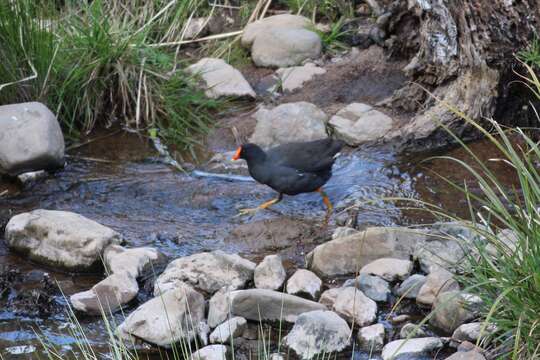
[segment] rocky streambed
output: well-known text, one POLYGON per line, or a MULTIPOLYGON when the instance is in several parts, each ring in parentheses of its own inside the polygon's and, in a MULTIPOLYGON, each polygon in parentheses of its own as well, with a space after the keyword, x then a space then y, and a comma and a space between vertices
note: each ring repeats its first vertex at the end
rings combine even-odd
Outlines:
MULTIPOLYGON (((310 359, 331 354, 358 359, 483 359, 488 355, 472 345, 494 328, 482 324, 479 314, 480 299, 461 290, 454 276, 470 248, 484 245, 464 223, 435 223, 428 213, 400 209, 401 202, 384 198, 406 198, 430 202, 466 218, 466 198, 436 177, 440 175, 461 181, 469 179, 459 167, 435 162, 419 163, 432 153, 408 155, 399 152, 404 141, 414 145, 417 140, 440 146, 442 135, 425 116, 411 122, 415 115, 388 105, 393 94, 406 84, 406 62, 386 56, 378 45, 337 55, 323 54, 320 36, 305 27, 311 21, 299 16, 281 15, 255 22, 246 28, 241 41, 258 67, 281 67, 275 71, 248 65, 239 70, 220 59, 203 58, 186 70, 198 74, 209 98, 236 97, 259 100, 245 112, 233 111, 218 119, 197 162, 181 164, 188 172, 179 172, 172 157, 143 136, 120 132, 95 137, 81 146, 68 149, 64 168, 53 170, 64 161, 64 143, 53 114, 38 103, 28 103, 0 110, 9 126, 0 130, 13 132, 10 145, 0 144, 2 167, 11 175, 38 168, 52 171, 1 180, 0 185, 1 259, 0 354, 5 358, 45 357, 41 339, 65 358, 80 357, 79 343, 83 332, 97 359, 110 357, 110 336, 118 337, 150 358, 158 358, 175 344, 182 344, 186 357, 218 360, 232 353, 243 359, 258 357, 310 359), (334 164, 334 176, 324 188, 336 206, 329 225, 323 222, 324 208, 317 193, 288 197, 271 209, 249 217, 236 217, 239 208, 252 207, 275 196, 271 190, 248 179, 245 164, 228 161, 238 142, 249 140, 264 146, 323 138, 330 135, 344 140, 348 146, 334 164), (33 142, 17 133, 19 118, 51 125, 41 130, 48 135, 33 142), (81 326, 77 326, 65 311, 71 307, 81 326), (19 146, 36 152, 11 151, 19 146), (102 320, 104 309, 109 326, 102 320), (20 153, 31 154, 21 161, 20 153)), ((380 43, 386 15, 382 14, 367 35, 370 43, 380 43)), ((495 151, 481 141, 473 146, 475 155, 489 160, 495 151)), ((512 234, 502 233, 500 237, 512 245, 512 234)), ((463 151, 442 152, 466 159, 463 151)), ((494 164, 494 170, 504 174, 504 165, 494 164)))

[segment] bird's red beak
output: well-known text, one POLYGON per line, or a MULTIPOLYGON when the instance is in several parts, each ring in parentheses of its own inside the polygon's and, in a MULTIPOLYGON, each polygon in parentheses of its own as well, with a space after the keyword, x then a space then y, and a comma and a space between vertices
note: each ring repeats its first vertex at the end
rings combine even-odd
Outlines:
POLYGON ((241 150, 242 152, 242 148, 240 145, 236 151, 233 157, 232 156, 232 160, 238 160, 240 158, 241 150))

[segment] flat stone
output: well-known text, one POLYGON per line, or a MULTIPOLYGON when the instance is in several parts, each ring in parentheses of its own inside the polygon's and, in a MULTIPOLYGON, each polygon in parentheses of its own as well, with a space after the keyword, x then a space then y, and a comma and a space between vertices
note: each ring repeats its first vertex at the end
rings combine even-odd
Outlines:
POLYGON ((313 23, 307 18, 299 15, 283 14, 272 16, 250 23, 246 26, 242 35, 241 44, 246 47, 251 47, 257 36, 264 33, 273 28, 282 28, 303 29, 310 26, 313 23))
POLYGON ((350 343, 351 330, 346 321, 334 312, 317 310, 300 314, 291 331, 284 339, 284 344, 295 352, 301 359, 311 359, 322 354, 332 354, 344 350, 350 343))
POLYGON ((356 146, 369 142, 375 142, 383 138, 393 127, 393 121, 390 117, 366 104, 360 103, 352 103, 347 106, 331 117, 329 123, 334 129, 338 137, 344 141, 349 145, 356 146))
POLYGON ((382 350, 384 344, 385 330, 384 326, 381 324, 376 324, 360 328, 358 332, 358 340, 360 349, 370 353, 378 352, 382 350))
POLYGON ((211 58, 203 58, 196 63, 188 67, 187 71, 192 74, 196 74, 200 76, 204 83, 205 93, 209 98, 232 97, 248 97, 255 98, 256 94, 241 72, 236 69, 221 59, 211 58))
POLYGON ((70 297, 70 301, 74 309, 93 315, 108 315, 114 312, 124 305, 128 303, 137 296, 139 289, 137 282, 129 273, 112 274, 92 287, 90 290, 74 294, 70 297))
POLYGON ((408 259, 413 253, 417 242, 425 240, 425 234, 404 228, 371 227, 365 230, 332 240, 318 246, 307 255, 306 259, 308 264, 308 268, 321 276, 326 277, 356 273, 362 267, 372 261, 384 257, 392 257, 402 259, 408 259))
POLYGON ((422 286, 426 283, 427 277, 423 275, 419 274, 414 274, 405 279, 396 290, 396 294, 401 297, 412 299, 416 299, 422 286))
POLYGON ((315 105, 307 102, 285 103, 270 110, 262 108, 257 111, 254 115, 257 122, 254 132, 249 141, 266 148, 292 142, 301 142, 322 139, 327 137, 326 129, 327 115, 315 105))
POLYGON ((377 308, 377 304, 366 296, 359 290, 353 287, 340 288, 341 289, 333 306, 333 310, 344 318, 350 323, 361 327, 364 326, 369 325, 376 320, 377 308))
POLYGON ((221 343, 223 344, 230 343, 232 339, 236 338, 242 335, 244 331, 247 327, 247 322, 245 318, 241 317, 233 317, 215 328, 215 329, 210 335, 210 343, 221 343))
POLYGON ((306 297, 313 300, 317 300, 320 294, 321 289, 322 285, 322 280, 316 275, 312 272, 308 270, 302 269, 298 269, 291 277, 287 282, 286 291, 289 294, 301 296, 306 297))
POLYGON ((434 302, 438 294, 448 291, 459 290, 459 284, 453 279, 453 275, 445 269, 439 268, 435 268, 437 269, 432 269, 431 273, 426 277, 426 281, 420 289, 416 299, 417 303, 424 305, 432 305, 434 302))
POLYGON ((299 65, 304 61, 309 59, 314 60, 320 58, 322 51, 322 44, 321 39, 317 33, 306 29, 282 28, 274 28, 258 35, 252 45, 251 56, 254 63, 260 67, 289 67, 299 65))
POLYGON ((286 277, 286 272, 283 266, 282 260, 279 255, 267 255, 260 264, 258 264, 254 271, 254 279, 255 287, 263 289, 278 290, 282 287, 285 281, 286 277))
POLYGON ((223 345, 209 345, 191 354, 190 360, 225 360, 228 358, 229 348, 223 345))
POLYGON ((27 102, 0 106, 0 173, 5 173, 14 176, 27 172, 52 169, 63 166, 65 146, 62 132, 59 124, 55 116, 44 104, 36 102, 27 102))
POLYGON ((134 278, 140 277, 144 270, 151 270, 152 267, 162 263, 167 259, 159 250, 150 247, 126 248, 119 245, 111 245, 104 250, 104 263, 108 272, 115 274, 125 272, 129 274, 134 278))
POLYGON ((477 296, 457 291, 450 291, 448 292, 440 293, 437 297, 433 305, 433 315, 430 319, 430 324, 447 333, 452 333, 461 325, 474 319, 479 315, 479 311, 483 301, 477 296))
POLYGON ((398 280, 403 280, 409 275, 412 270, 413 264, 411 261, 392 258, 381 258, 370 263, 364 266, 360 271, 361 274, 367 274, 376 275, 390 282, 398 280))
POLYGON ((117 330, 121 338, 125 339, 131 336, 159 346, 168 347, 179 341, 187 341, 188 343, 195 339, 200 332, 201 324, 204 324, 205 314, 205 306, 204 297, 188 285, 182 287, 178 287, 165 292, 159 296, 151 299, 140 306, 127 317, 117 330))
POLYGON ((64 270, 77 272, 94 271, 100 268, 102 263, 101 259, 105 248, 110 245, 122 243, 122 238, 118 233, 111 229, 78 214, 70 212, 45 210, 39 209, 12 217, 6 226, 5 235, 6 242, 10 248, 27 256, 30 260, 64 270))
POLYGON ((200 253, 185 257, 178 258, 170 263, 162 274, 157 278, 154 290, 154 295, 158 295, 160 291, 163 292, 175 287, 175 283, 180 282, 185 282, 207 293, 212 294, 222 288, 227 286, 231 289, 239 289, 245 287, 246 284, 253 279, 255 264, 235 254, 228 254, 219 250, 211 252, 200 253))
POLYGON ((396 340, 389 343, 384 346, 382 353, 383 360, 390 360, 399 359, 399 356, 403 356, 407 355, 410 356, 426 354, 439 349, 443 347, 443 344, 440 338, 434 337, 426 337, 422 338, 418 338, 403 340, 396 340))
POLYGON ((302 87, 304 83, 305 83, 313 79, 316 75, 320 75, 326 73, 326 70, 311 63, 309 63, 303 66, 290 67, 286 68, 281 68, 276 71, 276 75, 277 75, 280 81, 280 86, 283 91, 293 91, 302 87))
POLYGON ((456 340, 461 342, 468 341, 474 343, 476 343, 479 338, 483 338, 488 336, 492 334, 496 330, 496 326, 492 324, 488 324, 488 325, 484 327, 484 323, 480 322, 474 322, 472 323, 466 323, 459 326, 454 332, 452 336, 452 340, 456 340))
POLYGON ((235 316, 241 316, 253 321, 282 321, 294 323, 300 314, 311 311, 318 310, 327 310, 326 306, 300 297, 275 291, 264 289, 250 289, 248 290, 239 290, 231 292, 230 296, 231 302, 231 313, 235 316))
POLYGON ((391 290, 388 282, 384 280, 379 277, 366 274, 361 274, 355 279, 350 279, 345 282, 343 287, 351 286, 355 287, 362 291, 366 296, 375 301, 383 302, 387 301, 390 294, 391 294, 391 290))

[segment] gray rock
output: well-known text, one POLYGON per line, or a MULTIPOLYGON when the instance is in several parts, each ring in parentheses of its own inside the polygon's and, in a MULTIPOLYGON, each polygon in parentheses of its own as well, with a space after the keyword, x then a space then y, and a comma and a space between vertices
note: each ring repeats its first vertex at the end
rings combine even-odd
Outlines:
POLYGON ((382 352, 382 356, 383 360, 393 360, 406 355, 411 356, 425 354, 439 349, 443 347, 443 344, 440 338, 434 337, 425 337, 423 338, 418 338, 403 340, 395 340, 385 345, 382 352))
POLYGON ((105 247, 114 244, 120 244, 122 240, 120 235, 111 229, 78 214, 63 211, 35 210, 34 211, 17 215, 11 218, 6 227, 5 236, 8 246, 12 249, 28 256, 31 260, 61 269, 79 272, 95 270, 101 266, 101 260, 105 247))
POLYGON ((280 28, 303 29, 310 26, 313 23, 307 18, 302 16, 287 14, 277 15, 268 17, 251 23, 246 26, 242 35, 241 44, 246 47, 251 47, 257 36, 267 32, 271 29, 280 28))
POLYGON ((402 280, 409 276, 410 272, 412 271, 413 263, 408 260, 404 260, 393 258, 381 258, 370 263, 364 266, 360 271, 361 274, 369 274, 376 275, 390 282, 398 280, 402 280))
POLYGON ((364 143, 371 142, 375 142, 383 138, 386 133, 392 129, 393 121, 390 117, 366 104, 358 103, 352 103, 339 111, 330 119, 329 123, 334 129, 338 138, 342 139, 348 144, 352 146, 357 146, 364 143))
POLYGON ((425 337, 427 336, 426 332, 422 329, 422 327, 412 323, 408 323, 404 325, 403 326, 400 331, 400 338, 403 339, 425 337))
POLYGON ((254 279, 255 287, 263 289, 278 290, 282 287, 285 281, 286 277, 286 272, 283 266, 282 260, 279 255, 267 255, 260 264, 258 264, 254 271, 254 279))
POLYGON ((220 345, 209 345, 191 354, 190 360, 226 360, 228 356, 229 350, 228 346, 220 345))
POLYGON ((375 301, 387 301, 389 296, 391 292, 388 282, 384 280, 379 277, 366 274, 360 274, 357 278, 348 280, 344 283, 344 287, 352 286, 357 288, 363 292, 366 296, 375 301))
POLYGON ((273 353, 271 354, 270 355, 269 360, 285 360, 285 358, 283 354, 281 353, 273 353))
POLYGON ((247 326, 247 322, 245 318, 241 317, 233 317, 215 328, 215 329, 210 335, 210 343, 223 343, 221 344, 229 343, 233 339, 238 337, 242 335, 247 326))
POLYGON ((444 292, 448 291, 459 290, 459 284, 453 279, 453 275, 445 269, 439 268, 435 268, 437 269, 432 269, 431 273, 426 277, 426 281, 420 289, 416 299, 417 303, 424 305, 432 305, 434 302, 437 295, 444 292))
POLYGON ((286 288, 286 292, 289 294, 308 297, 313 300, 317 300, 320 294, 321 289, 322 285, 322 280, 316 275, 312 272, 308 270, 302 269, 298 269, 291 277, 287 282, 286 288))
POLYGON ((131 277, 136 278, 140 276, 144 270, 150 270, 154 266, 165 261, 166 259, 165 255, 158 250, 150 247, 130 248, 125 248, 119 245, 111 245, 104 250, 104 263, 108 271, 113 274, 125 272, 131 275, 131 277))
POLYGON ((396 294, 405 298, 416 299, 422 286, 426 283, 427 277, 423 275, 419 274, 414 274, 405 279, 396 290, 396 294))
POLYGON ((457 352, 452 355, 445 360, 485 360, 485 357, 480 353, 476 351, 468 351, 466 352, 457 352))
POLYGON ((41 170, 45 170, 64 166, 64 152, 65 148, 63 135, 59 124, 54 114, 43 104, 36 102, 23 103, 0 106, 0 173, 6 173, 13 176, 27 172, 41 170))
POLYGON ((276 75, 277 75, 280 81, 281 87, 283 91, 292 91, 301 88, 305 82, 307 82, 314 78, 316 75, 320 75, 326 73, 326 69, 319 67, 312 63, 309 63, 303 66, 290 67, 286 68, 281 68, 276 71, 276 75))
POLYGON ((45 178, 49 175, 48 174, 47 172, 43 170, 39 170, 39 171, 26 172, 21 174, 17 176, 18 179, 25 187, 29 185, 45 178))
POLYGON ((206 35, 208 31, 208 27, 207 27, 209 20, 207 17, 198 17, 196 18, 191 18, 184 26, 182 37, 184 40, 188 40, 197 38, 206 35))
POLYGON ((457 291, 450 291, 448 292, 440 293, 437 297, 433 305, 433 315, 430 319, 430 324, 438 328, 447 333, 452 333, 461 325, 476 318, 479 314, 479 310, 482 304, 481 299, 477 296, 457 291))
POLYGON ((116 329, 122 339, 128 338, 132 336, 159 346, 168 347, 172 344, 182 340, 190 343, 200 332, 200 325, 204 323, 205 307, 204 297, 199 293, 189 286, 183 286, 168 291, 159 296, 148 301, 140 306, 126 318, 122 324, 116 329))
POLYGON ((306 29, 280 28, 274 28, 256 36, 252 46, 251 54, 253 62, 258 66, 263 67, 287 67, 299 65, 304 61, 309 59, 314 60, 320 58, 322 51, 322 44, 321 39, 317 33, 306 29))
POLYGON ((257 122, 254 132, 249 141, 255 143, 263 147, 271 147, 285 143, 322 139, 327 137, 326 128, 327 115, 321 110, 313 104, 304 102, 282 104, 270 110, 262 108, 257 111, 254 115, 257 122))
POLYGON ((353 287, 340 288, 341 289, 333 306, 333 310, 344 318, 350 323, 362 327, 371 324, 376 320, 377 306, 375 302, 367 297, 359 290, 353 287))
POLYGON ((292 295, 264 289, 251 289, 247 290, 239 290, 231 292, 231 313, 236 316, 242 316, 249 320, 258 321, 283 321, 291 323, 295 322, 298 316, 303 313, 316 310, 327 310, 326 306, 319 303, 308 300, 292 295))
POLYGON ((488 324, 483 330, 484 323, 480 322, 473 322, 460 325, 454 332, 451 339, 462 342, 467 341, 474 343, 476 343, 478 339, 487 337, 496 331, 496 326, 492 324, 488 324))
POLYGON ((163 292, 175 287, 176 282, 185 282, 199 289, 211 294, 226 286, 232 289, 239 289, 244 287, 247 283, 253 279, 254 270, 256 265, 252 262, 242 258, 235 254, 227 254, 219 250, 211 252, 200 253, 185 257, 178 258, 170 263, 162 274, 157 278, 154 290, 154 295, 158 295, 160 291, 163 292))
POLYGON ((139 290, 137 282, 130 274, 124 273, 118 273, 109 276, 92 287, 90 290, 74 294, 70 296, 70 301, 74 309, 94 315, 99 315, 103 314, 107 315, 115 311, 135 298, 139 290))
POLYGON ((205 84, 205 94, 210 98, 218 98, 227 96, 238 97, 257 97, 251 86, 243 76, 242 73, 221 59, 209 58, 204 58, 187 68, 188 73, 200 75, 205 84))
POLYGON ((322 293, 319 302, 329 308, 333 308, 333 306, 338 296, 342 290, 342 288, 333 288, 327 290, 322 293))
POLYGON ((421 241, 425 238, 425 234, 404 228, 373 227, 344 237, 340 237, 320 245, 307 255, 306 260, 310 269, 321 276, 326 277, 349 274, 357 272, 361 267, 376 259, 383 257, 391 257, 403 259, 408 259, 413 252, 417 242, 421 241))
POLYGON ((339 238, 345 237, 351 235, 359 233, 359 231, 353 228, 345 226, 339 226, 341 227, 337 227, 332 234, 332 238, 333 240, 339 238))
POLYGON ((382 324, 375 324, 369 326, 360 328, 358 332, 358 340, 360 349, 370 353, 377 352, 381 351, 384 345, 385 329, 382 324))
POLYGON ((224 287, 214 294, 209 301, 208 320, 207 318, 208 325, 212 328, 214 328, 225 321, 226 319, 230 317, 230 307, 231 301, 230 294, 231 290, 227 287, 224 287))
POLYGON ((299 315, 290 333, 284 339, 285 345, 295 351, 296 354, 303 359, 311 359, 321 354, 332 354, 343 350, 349 345, 350 341, 351 330, 346 322, 334 312, 318 310, 305 313, 299 315))

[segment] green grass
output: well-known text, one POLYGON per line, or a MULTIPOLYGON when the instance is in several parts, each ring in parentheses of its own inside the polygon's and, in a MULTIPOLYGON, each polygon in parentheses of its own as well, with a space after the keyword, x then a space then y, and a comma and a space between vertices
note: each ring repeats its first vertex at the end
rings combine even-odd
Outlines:
MULTIPOLYGON (((472 160, 468 162, 447 156, 434 157, 428 160, 448 161, 457 163, 467 171, 478 185, 479 191, 471 191, 466 183, 461 184, 442 178, 450 186, 460 190, 469 203, 471 228, 477 235, 481 235, 485 240, 471 245, 466 258, 462 265, 463 275, 459 276, 459 280, 467 292, 478 295, 484 302, 482 315, 487 324, 495 324, 498 330, 490 346, 501 359, 540 359, 540 170, 540 149, 538 141, 538 129, 506 129, 493 120, 489 121, 489 131, 450 103, 445 105, 468 125, 481 132, 496 150, 492 160, 506 164, 511 175, 505 172, 505 179, 501 178, 464 143, 448 129, 454 138, 466 151, 472 160), (516 236, 517 240, 514 246, 503 240, 498 235, 502 229, 510 229, 516 236), (508 185, 508 176, 515 178, 512 186, 508 185)), ((540 82, 534 69, 524 62, 527 74, 522 77, 524 83, 540 100, 540 82)), ((427 211, 445 220, 462 221, 436 205, 422 204, 427 207, 427 211)))
POLYGON ((519 59, 528 64, 540 68, 540 39, 535 38, 531 43, 527 49, 522 50, 518 52, 519 59))
POLYGON ((339 20, 335 22, 330 25, 330 30, 326 32, 320 30, 314 27, 311 30, 315 32, 320 36, 322 43, 323 47, 323 51, 328 53, 335 54, 342 51, 349 49, 348 45, 342 41, 343 37, 347 35, 348 31, 342 30, 344 21, 344 18, 340 18, 339 20))
POLYGON ((207 131, 212 116, 224 103, 206 98, 203 91, 196 89, 196 79, 182 71, 186 64, 178 55, 178 47, 154 47, 158 43, 181 39, 184 25, 188 18, 207 14, 207 2, 201 0, 179 1, 112 1, 95 0, 89 3, 68 1, 64 8, 49 1, 18 0, 12 4, 3 1, 0 5, 0 42, 7 45, 0 48, 0 84, 8 84, 0 88, 0 104, 34 100, 44 102, 56 113, 67 136, 76 138, 81 132, 88 133, 98 125, 118 124, 123 127, 139 130, 159 128, 158 136, 183 148, 190 148, 207 131))
POLYGON ((333 22, 342 17, 350 18, 354 17, 354 9, 351 1, 345 0, 280 0, 278 1, 294 14, 300 14, 316 21, 321 20, 333 22))

